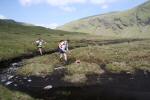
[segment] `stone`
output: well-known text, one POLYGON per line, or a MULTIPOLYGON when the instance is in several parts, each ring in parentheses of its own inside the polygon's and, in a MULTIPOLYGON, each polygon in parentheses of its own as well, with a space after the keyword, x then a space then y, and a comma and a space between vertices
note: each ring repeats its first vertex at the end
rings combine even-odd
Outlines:
POLYGON ((52 87, 52 85, 47 85, 49 86, 45 86, 44 89, 47 90, 51 89, 52 87))

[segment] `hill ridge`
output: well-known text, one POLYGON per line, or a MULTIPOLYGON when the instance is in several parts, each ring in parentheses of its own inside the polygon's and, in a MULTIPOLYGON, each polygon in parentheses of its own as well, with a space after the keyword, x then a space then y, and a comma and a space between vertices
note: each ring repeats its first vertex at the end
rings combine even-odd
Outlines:
POLYGON ((81 32, 95 34, 129 34, 134 35, 134 33, 140 34, 143 33, 147 33, 147 35, 150 31, 150 1, 148 1, 134 8, 124 11, 114 12, 97 15, 87 17, 79 19, 80 20, 73 21, 57 28, 57 29, 62 30, 74 32, 81 32))

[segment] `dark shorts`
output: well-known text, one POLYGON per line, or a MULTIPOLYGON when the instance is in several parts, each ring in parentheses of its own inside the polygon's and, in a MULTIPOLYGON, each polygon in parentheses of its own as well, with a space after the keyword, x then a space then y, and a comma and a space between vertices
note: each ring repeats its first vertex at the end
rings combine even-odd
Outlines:
POLYGON ((59 47, 59 52, 62 53, 66 53, 61 49, 59 47))

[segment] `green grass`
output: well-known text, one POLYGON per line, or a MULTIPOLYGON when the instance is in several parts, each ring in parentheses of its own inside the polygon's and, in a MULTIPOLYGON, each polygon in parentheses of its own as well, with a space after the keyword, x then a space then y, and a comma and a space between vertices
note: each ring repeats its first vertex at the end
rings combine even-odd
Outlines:
POLYGON ((150 37, 149 33, 150 31, 149 19, 150 17, 150 1, 148 1, 143 4, 136 7, 135 8, 124 11, 116 12, 112 12, 104 14, 97 15, 84 18, 77 20, 71 22, 66 24, 59 27, 58 28, 58 29, 73 32, 82 32, 92 34, 102 35, 107 36, 113 36, 130 37, 150 37))
POLYGON ((31 26, 24 26, 19 24, 13 23, 3 22, 1 19, 0 22, 0 46, 0 61, 17 57, 23 54, 29 54, 33 52, 34 51, 36 51, 36 46, 32 43, 40 37, 46 41, 47 43, 44 48, 46 52, 57 48, 59 41, 65 39, 70 39, 71 41, 71 46, 75 46, 79 45, 81 46, 85 44, 81 43, 80 42, 79 44, 80 40, 94 39, 99 39, 103 40, 108 39, 113 37, 100 37, 87 35, 83 33, 67 32, 63 31, 53 30, 41 27, 31 26), (77 43, 78 41, 78 45, 77 43))
POLYGON ((33 98, 28 95, 24 93, 19 92, 11 90, 10 90, 6 88, 1 85, 0 86, 0 100, 40 100, 38 99, 33 98))
POLYGON ((79 42, 82 40, 100 40, 113 39, 120 38, 118 37, 109 37, 99 36, 101 37, 89 35, 82 33, 69 32, 54 30, 49 29, 41 27, 31 26, 24 26, 19 24, 13 23, 11 23, 11 24, 6 21, 0 20, 0 46, 0 61, 9 59, 20 56, 20 55, 25 54, 30 54, 35 51, 36 51, 36 46, 32 43, 40 37, 46 41, 47 43, 44 47, 45 51, 50 51, 57 48, 58 46, 59 41, 65 39, 70 39, 71 41, 71 47, 77 46, 84 46, 85 44, 83 43, 79 42))
POLYGON ((66 77, 63 78, 63 80, 73 83, 80 84, 86 84, 87 79, 86 75, 95 74, 101 74, 103 72, 98 64, 94 63, 92 63, 81 61, 81 63, 77 64, 79 63, 75 63, 75 62, 67 66, 66 67, 68 74, 64 76, 66 77))
MULTIPOLYGON (((65 66, 66 71, 67 69, 67 74, 65 75, 63 79, 70 82, 75 83, 82 83, 86 82, 87 78, 86 76, 90 74, 94 74, 101 75, 103 72, 102 68, 101 70, 102 65, 105 65, 105 69, 109 72, 114 73, 119 73, 123 72, 135 74, 133 73, 137 70, 143 70, 150 71, 150 43, 149 45, 150 40, 143 40, 145 41, 141 41, 126 43, 117 44, 98 46, 99 45, 95 46, 82 47, 71 50, 71 53, 68 55, 69 59, 69 65, 65 66), (75 61, 80 59, 80 63, 78 65, 75 61)), ((18 73, 18 74, 27 76, 32 75, 37 75, 36 73, 38 73, 38 75, 51 75, 53 73, 54 69, 57 65, 61 65, 63 66, 61 62, 59 60, 59 54, 57 53, 53 53, 55 54, 52 54, 40 57, 36 57, 32 59, 25 60, 24 62, 24 66, 19 68, 18 73)))
POLYGON ((30 75, 43 76, 47 75, 53 72, 55 65, 59 63, 59 58, 57 54, 53 54, 50 56, 48 55, 40 57, 36 57, 32 59, 28 60, 25 60, 24 63, 25 64, 23 68, 22 66, 18 71, 18 74, 25 75, 30 75))
MULTIPOLYGON (((10 22, 4 22, 0 20, 0 57, 0 61, 17 57, 23 54, 29 54, 36 51, 36 46, 32 44, 34 40, 38 39, 40 37, 44 39, 47 43, 44 48, 46 52, 57 48, 59 41, 63 39, 71 39, 69 46, 74 47, 78 46, 78 48, 73 49, 69 55, 68 54, 69 60, 69 65, 64 66, 67 72, 67 73, 62 79, 62 80, 73 83, 80 84, 87 84, 87 76, 93 74, 100 75, 104 73, 104 70, 102 70, 101 65, 105 65, 107 71, 114 73, 127 72, 135 73, 133 72, 138 69, 150 71, 150 43, 149 45, 150 40, 140 41, 138 42, 117 44, 113 45, 107 45, 99 46, 98 43, 103 43, 103 40, 112 40, 117 41, 117 39, 125 39, 124 37, 116 36, 118 37, 106 36, 108 37, 103 36, 99 36, 87 35, 83 33, 65 32, 64 31, 52 30, 40 27, 19 25, 21 24, 10 22), (82 62, 78 64, 74 62, 79 59, 82 62)), ((33 75, 34 76, 43 76, 50 75, 54 72, 54 68, 61 65, 63 66, 63 62, 59 61, 59 53, 54 53, 48 55, 35 57, 30 59, 23 60, 24 65, 17 70, 17 74, 27 76, 33 75)), ((10 90, 0 85, 1 90, 0 91, 0 99, 3 100, 35 100, 29 96, 25 94, 10 90)))
POLYGON ((3 60, 10 59, 19 56, 23 54, 32 53, 34 51, 36 51, 36 46, 32 43, 40 37, 46 41, 47 41, 47 44, 45 46, 45 50, 48 51, 57 48, 58 42, 63 39, 68 39, 68 38, 72 39, 73 38, 77 38, 81 36, 85 36, 84 34, 72 32, 73 33, 69 32, 53 30, 41 27, 33 26, 26 26, 19 24, 20 23, 4 20, 0 20, 0 46, 0 61, 3 60))

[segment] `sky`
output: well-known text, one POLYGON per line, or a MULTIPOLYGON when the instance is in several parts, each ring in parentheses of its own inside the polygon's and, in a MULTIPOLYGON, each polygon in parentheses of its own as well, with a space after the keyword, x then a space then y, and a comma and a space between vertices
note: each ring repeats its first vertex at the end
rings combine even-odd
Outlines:
POLYGON ((12 19, 16 21, 28 23, 41 26, 47 27, 52 29, 56 27, 75 20, 86 17, 100 14, 107 13, 115 11, 123 11, 129 9, 130 9, 147 1, 148 0, 0 0, 0 19, 12 19))

